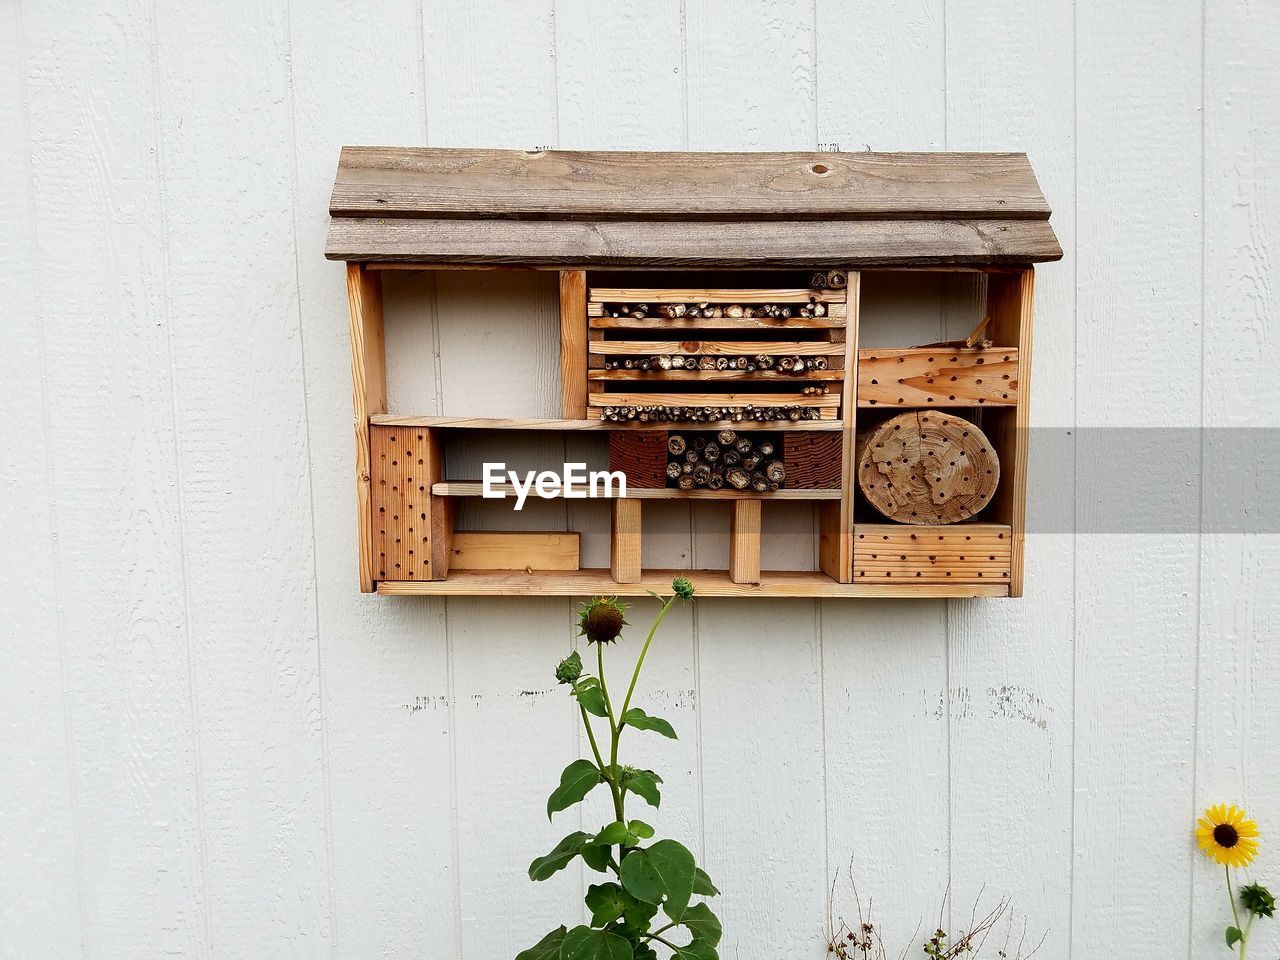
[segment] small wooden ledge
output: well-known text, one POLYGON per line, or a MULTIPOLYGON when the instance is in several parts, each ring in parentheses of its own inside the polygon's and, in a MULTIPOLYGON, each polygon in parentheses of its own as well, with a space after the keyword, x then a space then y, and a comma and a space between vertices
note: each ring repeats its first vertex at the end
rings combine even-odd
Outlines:
POLYGON ((879 597, 949 598, 1008 597, 1008 584, 893 584, 839 583, 821 572, 764 571, 754 583, 733 583, 727 570, 707 571, 645 570, 635 582, 617 583, 608 569, 587 569, 564 573, 552 572, 529 574, 513 572, 451 571, 447 581, 383 581, 376 586, 379 594, 387 596, 555 596, 586 597, 595 595, 646 596, 651 592, 669 595, 673 577, 687 576, 695 586, 696 597, 788 597, 793 598, 848 597, 874 598, 879 597))

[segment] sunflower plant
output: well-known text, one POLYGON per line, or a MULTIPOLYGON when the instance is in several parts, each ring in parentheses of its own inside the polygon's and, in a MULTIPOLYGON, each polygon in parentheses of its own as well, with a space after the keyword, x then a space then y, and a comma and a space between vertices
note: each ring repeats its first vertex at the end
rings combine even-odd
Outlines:
POLYGON ((1245 960, 1250 935, 1255 919, 1274 917, 1275 901, 1268 889, 1260 884, 1252 883, 1235 888, 1232 881, 1232 870, 1247 867, 1256 857, 1260 842, 1260 833, 1257 823, 1247 817, 1245 811, 1234 805, 1219 804, 1209 808, 1197 822, 1196 837, 1200 847, 1207 857, 1224 867, 1226 885, 1233 922, 1225 929, 1225 942, 1230 949, 1237 950, 1241 960, 1245 960), (1247 918, 1242 924, 1242 914, 1247 918))
POLYGON ((581 655, 576 650, 555 667, 556 681, 568 687, 582 720, 592 757, 570 762, 547 801, 548 818, 583 801, 597 786, 608 789, 614 819, 594 832, 576 831, 563 838, 549 853, 532 861, 528 873, 534 882, 549 878, 578 859, 605 878, 589 886, 584 897, 591 923, 554 929, 515 960, 658 960, 657 947, 666 948, 675 960, 718 960, 716 949, 721 936, 721 924, 705 902, 692 902, 695 897, 710 897, 719 893, 687 848, 673 839, 653 840, 655 829, 643 820, 628 817, 627 802, 633 796, 658 809, 662 779, 655 771, 626 765, 619 760, 620 746, 625 731, 652 732, 673 740, 678 736, 669 722, 630 705, 644 662, 662 619, 676 602, 692 600, 694 588, 686 578, 675 578, 671 598, 654 597, 662 603, 636 659, 625 694, 618 705, 606 680, 604 649, 620 638, 627 624, 625 606, 615 599, 599 597, 584 606, 578 617, 580 632, 595 649, 596 674, 585 673, 581 655), (592 719, 602 727, 599 738, 592 719))

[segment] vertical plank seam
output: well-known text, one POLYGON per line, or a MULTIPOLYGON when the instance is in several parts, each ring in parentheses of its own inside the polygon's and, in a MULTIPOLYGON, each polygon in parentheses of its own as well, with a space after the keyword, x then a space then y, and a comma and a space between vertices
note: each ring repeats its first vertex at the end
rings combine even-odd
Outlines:
POLYGON ((455 943, 454 957, 463 960, 463 945, 462 900, 460 878, 461 864, 459 818, 457 759, 457 723, 455 663, 454 648, 448 599, 445 597, 443 614, 446 651, 446 674, 448 737, 449 748, 450 850, 452 862, 452 890, 455 943))
MULTIPOLYGON (((1077 524, 1079 484, 1078 433, 1079 432, 1079 43, 1078 43, 1079 4, 1072 4, 1072 529, 1073 535, 1077 524)), ((1079 556, 1074 535, 1072 537, 1071 577, 1071 733, 1069 784, 1070 784, 1069 874, 1067 883, 1067 960, 1074 958, 1075 929, 1076 802, 1079 631, 1079 556)))
POLYGON ((38 210, 36 201, 34 143, 31 133, 31 110, 29 90, 30 65, 28 61, 22 4, 18 0, 16 17, 18 48, 24 68, 22 86, 22 119, 27 150, 27 172, 28 230, 32 253, 33 299, 37 317, 41 400, 41 428, 45 439, 44 448, 47 493, 49 504, 49 545, 53 568, 50 579, 54 599, 62 705, 63 736, 66 755, 76 901, 78 939, 82 956, 87 958, 82 844, 76 759, 68 680, 65 620, 61 599, 61 565, 58 561, 57 510, 55 471, 50 442, 51 428, 49 419, 48 352, 40 277, 38 210))
POLYGON ((444 416, 444 392, 442 366, 442 354, 439 316, 438 271, 433 270, 428 272, 430 280, 430 296, 429 300, 433 371, 435 390, 435 413, 439 416, 444 416))
MULTIPOLYGON (((441 602, 445 647, 446 689, 447 705, 450 821, 449 826, 453 925, 455 941, 454 956, 459 960, 463 960, 463 942, 460 833, 458 818, 457 727, 455 664, 450 598, 444 597, 441 602)), ((435 403, 438 414, 443 415, 446 409, 441 350, 438 271, 431 271, 431 325, 433 360, 435 379, 435 403)), ((424 98, 425 127, 429 129, 429 112, 424 98)), ((423 47, 425 59, 425 38, 423 47)))
POLYGON ((810 52, 811 70, 810 77, 813 123, 813 142, 815 151, 819 149, 820 137, 819 127, 822 114, 820 109, 819 94, 819 62, 818 49, 819 41, 818 18, 818 0, 810 0, 810 52))
POLYGON ((689 111, 688 104, 689 82, 688 77, 687 0, 679 0, 680 59, 681 81, 681 92, 683 147, 684 151, 689 149, 689 111))
POLYGON ((560 107, 559 100, 560 84, 558 46, 557 13, 555 0, 549 0, 548 11, 549 15, 550 47, 549 51, 552 71, 552 95, 551 99, 553 114, 552 120, 554 141, 553 146, 558 149, 560 145, 560 107))
MULTIPOLYGON (((700 616, 699 605, 695 603, 691 612, 691 640, 693 667, 696 772, 695 785, 699 862, 706 864, 705 771, 704 763, 703 708, 701 658, 700 616)), ((679 0, 679 37, 681 92, 681 128, 683 149, 689 149, 689 84, 687 18, 687 0, 679 0)), ((694 503, 691 499, 688 504, 689 569, 698 569, 696 527, 694 519, 694 503)))
MULTIPOLYGON (((586 717, 581 717, 581 713, 575 715, 572 708, 567 711, 572 732, 571 736, 576 749, 575 757, 582 756, 587 748, 582 725, 590 722, 586 717), (583 724, 578 723, 580 716, 583 724)), ((578 637, 573 628, 574 623, 573 610, 574 598, 565 598, 571 614, 568 620, 568 631, 570 651, 577 651, 579 646, 578 637)), ((578 880, 579 889, 583 889, 587 884, 586 867, 585 862, 578 858, 575 864, 578 880)), ((585 831, 586 817, 583 804, 577 804, 576 808, 578 816, 578 831, 585 831)), ((580 923, 589 924, 585 902, 580 902, 579 907, 580 923)))
POLYGON ((425 23, 423 4, 425 0, 417 0, 416 7, 417 42, 417 77, 421 98, 420 105, 422 125, 422 136, 424 145, 429 143, 430 135, 429 113, 425 59, 425 43, 424 39, 425 23))
POLYGON ((831 874, 830 855, 830 810, 829 801, 827 705, 825 670, 825 633, 824 602, 821 598, 814 598, 814 614, 818 651, 818 691, 820 730, 822 816, 824 892, 832 889, 834 880, 831 874))
POLYGON ((182 425, 179 410, 174 341, 175 318, 170 280, 171 257, 164 122, 160 93, 159 36, 159 12, 154 1, 151 5, 151 47, 150 51, 152 108, 155 130, 155 143, 158 195, 163 232, 161 246, 162 268, 162 285, 161 296, 165 314, 167 363, 169 378, 171 429, 173 438, 175 490, 179 547, 179 571, 182 587, 183 633, 187 663, 188 711, 190 716, 197 844, 199 867, 200 911, 204 943, 204 956, 213 953, 213 935, 208 878, 209 869, 202 753, 200 738, 200 712, 191 624, 191 599, 185 524, 185 473, 182 454, 182 425))
MULTIPOLYGON (((1206 177, 1208 140, 1207 121, 1208 106, 1207 91, 1208 56, 1206 0, 1201 0, 1200 19, 1201 34, 1200 123, 1201 148, 1200 152, 1201 170, 1200 218, 1201 236, 1200 324, 1199 467, 1199 493, 1197 507, 1197 546, 1195 576, 1195 627, 1191 756, 1191 808, 1189 822, 1195 823, 1199 790, 1198 771, 1202 634, 1203 630, 1204 527, 1205 497, 1204 471, 1206 460, 1205 437, 1206 429, 1205 412, 1207 300, 1206 289, 1208 272, 1207 199, 1206 177)), ((1194 960, 1196 900, 1195 895, 1195 859, 1190 859, 1188 866, 1188 960, 1194 960)))
MULTIPOLYGON (((946 746, 946 855, 947 895, 943 905, 946 915, 946 929, 953 929, 953 904, 950 892, 954 887, 953 867, 954 863, 953 847, 954 797, 953 766, 954 756, 952 713, 951 622, 953 607, 950 599, 943 599, 942 630, 944 673, 944 726, 946 746)), ((949 149, 949 77, 947 0, 942 0, 942 96, 943 150, 949 149)), ((946 276, 944 275, 940 288, 940 340, 945 340, 947 325, 946 276)))
MULTIPOLYGON (((322 815, 324 828, 330 950, 330 957, 340 956, 337 909, 335 859, 333 836, 332 790, 328 744, 325 676, 320 608, 320 586, 316 554, 319 541, 315 520, 316 508, 305 340, 299 243, 299 205, 298 188, 299 174, 297 114, 292 42, 292 2, 284 0, 285 77, 288 91, 288 111, 290 138, 290 195, 295 297, 301 377, 302 407, 307 470, 308 518, 311 534, 312 610, 313 614, 319 709, 319 741, 322 815)), ((383 389, 385 397, 385 372, 383 389)))

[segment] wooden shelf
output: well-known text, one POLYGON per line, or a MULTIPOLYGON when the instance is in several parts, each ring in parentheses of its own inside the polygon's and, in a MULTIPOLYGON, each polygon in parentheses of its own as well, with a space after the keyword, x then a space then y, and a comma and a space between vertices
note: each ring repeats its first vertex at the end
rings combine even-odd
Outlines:
POLYGON ((826 431, 839 432, 843 430, 842 420, 737 422, 733 421, 712 421, 693 423, 642 423, 608 422, 595 419, 528 419, 443 417, 378 414, 370 418, 372 425, 383 426, 424 427, 444 429, 576 431, 625 431, 632 430, 665 431, 673 429, 704 430, 727 428, 743 431, 826 431))
POLYGON ((911 584, 839 583, 821 572, 763 572, 757 582, 733 583, 727 571, 645 570, 637 582, 617 583, 608 569, 584 569, 579 571, 526 573, 490 571, 451 571, 446 580, 418 581, 382 581, 376 586, 379 594, 390 596, 439 596, 462 595, 504 596, 646 596, 651 592, 669 594, 674 576, 689 577, 699 598, 764 596, 796 598, 835 597, 887 597, 944 598, 1005 597, 1009 592, 1008 584, 911 584))
MULTIPOLYGON (((771 492, 741 491, 728 489, 714 490, 701 489, 687 490, 664 488, 645 488, 629 487, 625 498, 615 497, 601 497, 593 499, 648 499, 652 500, 675 499, 738 500, 747 499, 778 500, 839 500, 842 495, 840 489, 790 489, 771 492)), ((479 481, 442 481, 434 484, 430 490, 433 496, 478 497, 483 496, 483 483, 479 481)), ((508 484, 494 484, 492 488, 508 496, 515 496, 514 486, 508 484)), ((560 499, 559 494, 549 497, 540 497, 531 489, 527 496, 536 499, 560 499)))

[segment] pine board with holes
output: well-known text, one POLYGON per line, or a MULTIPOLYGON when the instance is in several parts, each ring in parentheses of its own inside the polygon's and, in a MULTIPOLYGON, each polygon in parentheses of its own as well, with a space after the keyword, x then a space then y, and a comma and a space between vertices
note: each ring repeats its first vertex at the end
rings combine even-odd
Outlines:
POLYGON ((1010 566, 1010 530, 1006 525, 960 523, 940 526, 885 524, 854 524, 854 582, 955 583, 1008 583, 1010 566))
POLYGON ((869 349, 859 351, 858 370, 858 405, 863 406, 953 406, 1012 405, 1018 401, 1018 349, 941 348, 869 349))

